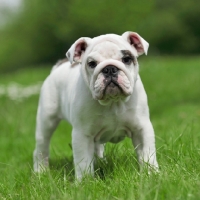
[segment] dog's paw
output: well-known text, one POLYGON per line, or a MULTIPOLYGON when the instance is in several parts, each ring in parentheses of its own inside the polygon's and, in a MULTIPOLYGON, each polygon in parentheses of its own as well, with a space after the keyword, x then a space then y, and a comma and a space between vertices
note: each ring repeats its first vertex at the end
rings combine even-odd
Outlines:
POLYGON ((36 151, 34 151, 33 160, 33 168, 35 173, 42 173, 48 170, 49 168, 49 161, 48 157, 44 157, 40 154, 38 155, 36 151))

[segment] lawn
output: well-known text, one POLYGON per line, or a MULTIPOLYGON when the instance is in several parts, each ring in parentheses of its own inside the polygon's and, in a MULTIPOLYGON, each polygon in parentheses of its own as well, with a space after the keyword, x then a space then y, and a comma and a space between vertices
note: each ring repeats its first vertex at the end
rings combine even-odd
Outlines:
POLYGON ((96 167, 96 173, 95 178, 87 177, 80 183, 75 182, 74 178, 73 161, 71 147, 71 138, 70 134, 71 128, 65 121, 61 123, 53 136, 51 144, 51 150, 50 171, 40 175, 34 174, 32 167, 32 154, 35 144, 34 139, 35 121, 38 99, 38 93, 41 83, 50 72, 50 66, 45 66, 31 67, 0 75, 0 199, 12 200, 27 199, 40 200, 53 199, 80 200, 84 199, 91 200, 101 199, 118 200, 167 200, 183 199, 194 200, 200 199, 200 88, 200 58, 196 57, 182 58, 164 57, 143 57, 140 63, 140 72, 148 97, 152 122, 156 133, 156 139, 157 155, 160 168, 160 173, 148 175, 146 171, 140 173, 138 167, 134 150, 129 139, 126 140, 116 145, 107 144, 106 151, 107 163, 100 161, 96 167))

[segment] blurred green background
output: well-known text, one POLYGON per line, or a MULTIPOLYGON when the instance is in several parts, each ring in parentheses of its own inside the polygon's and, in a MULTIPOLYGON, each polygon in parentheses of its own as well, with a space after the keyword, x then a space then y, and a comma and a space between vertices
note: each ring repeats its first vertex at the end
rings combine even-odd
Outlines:
POLYGON ((142 0, 138 1, 126 0, 101 0, 97 1, 91 0, 84 1, 80 0, 20 0, 17 1, 21 3, 13 9, 0 5, 0 68, 0 72, 18 68, 42 64, 54 64, 60 58, 65 57, 65 53, 73 42, 81 36, 93 37, 101 34, 110 33, 121 34, 127 30, 137 32, 146 40, 150 43, 149 55, 192 55, 200 53, 200 0, 189 1, 167 0, 142 0))

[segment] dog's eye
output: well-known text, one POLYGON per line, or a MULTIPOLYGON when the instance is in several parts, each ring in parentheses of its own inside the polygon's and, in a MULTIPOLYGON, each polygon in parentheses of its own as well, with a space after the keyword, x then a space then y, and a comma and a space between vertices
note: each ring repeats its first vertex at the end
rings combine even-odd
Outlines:
POLYGON ((94 68, 97 66, 97 62, 95 61, 89 61, 88 64, 89 67, 94 68))
POLYGON ((133 59, 129 56, 124 57, 122 58, 122 62, 127 65, 131 64, 131 63, 133 59))

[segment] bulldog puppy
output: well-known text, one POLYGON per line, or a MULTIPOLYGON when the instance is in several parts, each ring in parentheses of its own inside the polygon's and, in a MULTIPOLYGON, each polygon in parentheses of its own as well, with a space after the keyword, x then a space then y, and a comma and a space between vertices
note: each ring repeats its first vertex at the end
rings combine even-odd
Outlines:
POLYGON ((146 93, 138 72, 139 68, 137 57, 147 52, 149 45, 141 36, 134 32, 125 32, 122 36, 111 34, 103 35, 93 38, 82 37, 73 44, 66 54, 68 59, 56 65, 43 84, 41 91, 37 115, 36 136, 36 147, 34 153, 34 172, 40 172, 46 167, 48 167, 49 153, 49 145, 52 134, 61 120, 66 120, 73 126, 72 135, 72 144, 76 178, 81 179, 84 174, 94 174, 93 162, 95 154, 101 158, 103 158, 104 144, 108 142, 116 143, 121 141, 126 137, 131 138, 137 154, 140 165, 148 164, 150 168, 157 169, 158 167, 156 156, 154 132, 149 116, 149 112, 146 93))

